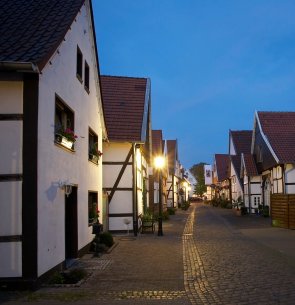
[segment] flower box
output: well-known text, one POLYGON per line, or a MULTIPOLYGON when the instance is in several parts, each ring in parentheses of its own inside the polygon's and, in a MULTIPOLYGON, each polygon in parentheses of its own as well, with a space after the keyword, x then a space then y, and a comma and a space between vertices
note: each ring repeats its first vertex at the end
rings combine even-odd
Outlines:
POLYGON ((89 153, 89 160, 97 164, 98 164, 98 156, 97 156, 93 154, 89 153))
POLYGON ((59 134, 56 134, 55 137, 55 141, 60 144, 69 149, 73 149, 73 146, 74 142, 69 140, 65 137, 59 134))

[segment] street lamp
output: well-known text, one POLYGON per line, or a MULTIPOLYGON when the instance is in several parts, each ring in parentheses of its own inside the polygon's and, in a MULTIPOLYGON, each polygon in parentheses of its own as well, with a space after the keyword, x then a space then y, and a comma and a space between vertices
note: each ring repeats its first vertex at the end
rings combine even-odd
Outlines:
POLYGON ((159 190, 159 206, 158 225, 158 236, 163 236, 162 221, 162 168, 163 168, 165 164, 165 160, 163 156, 156 156, 154 160, 154 165, 155 167, 158 171, 159 190))

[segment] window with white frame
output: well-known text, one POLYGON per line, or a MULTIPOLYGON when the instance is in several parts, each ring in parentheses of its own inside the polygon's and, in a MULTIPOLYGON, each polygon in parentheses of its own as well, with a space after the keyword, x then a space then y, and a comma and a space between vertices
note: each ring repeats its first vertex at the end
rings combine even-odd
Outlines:
POLYGON ((55 123, 54 121, 55 127, 55 142, 60 144, 68 148, 73 149, 73 145, 76 140, 77 137, 74 132, 74 113, 59 96, 56 95, 55 100, 55 123))

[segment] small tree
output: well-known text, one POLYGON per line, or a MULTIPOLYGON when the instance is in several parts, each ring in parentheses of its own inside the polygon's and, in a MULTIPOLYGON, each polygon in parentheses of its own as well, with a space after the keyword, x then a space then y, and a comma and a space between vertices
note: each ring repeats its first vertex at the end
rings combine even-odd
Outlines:
POLYGON ((204 165, 206 165, 206 163, 202 162, 194 165, 190 168, 190 172, 193 174, 197 181, 197 184, 194 185, 194 194, 198 195, 199 196, 203 196, 203 195, 206 191, 205 179, 204 174, 204 165))

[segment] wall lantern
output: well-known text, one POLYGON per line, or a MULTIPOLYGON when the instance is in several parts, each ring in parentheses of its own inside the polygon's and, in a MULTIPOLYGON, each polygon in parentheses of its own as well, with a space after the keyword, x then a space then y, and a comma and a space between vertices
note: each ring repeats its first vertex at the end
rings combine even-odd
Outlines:
POLYGON ((58 186, 59 184, 59 188, 65 191, 65 194, 68 198, 69 196, 72 192, 72 186, 69 182, 68 184, 68 181, 59 181, 58 186))

